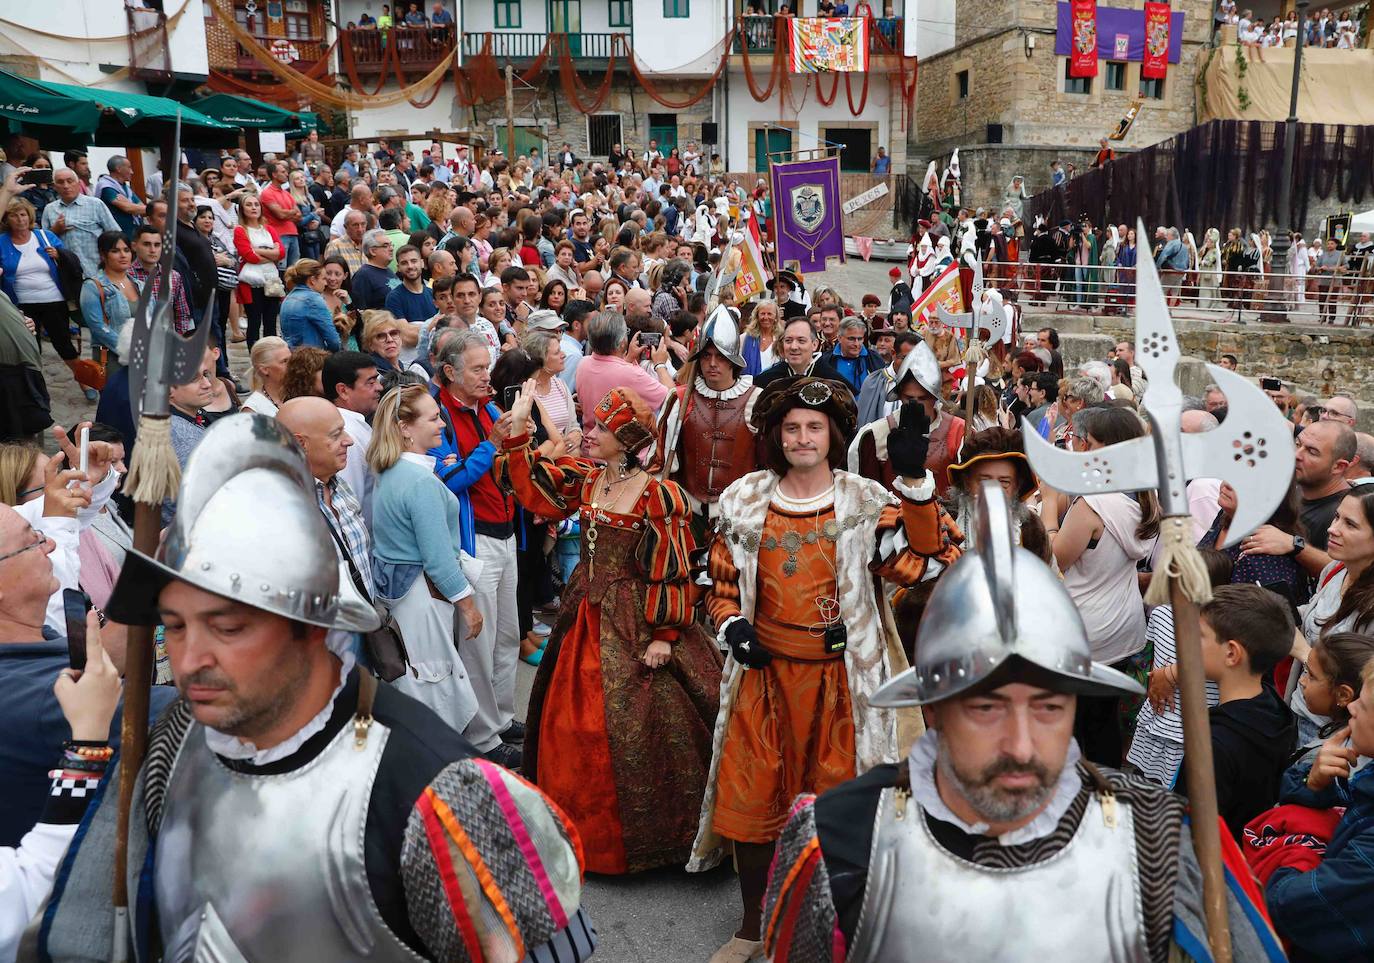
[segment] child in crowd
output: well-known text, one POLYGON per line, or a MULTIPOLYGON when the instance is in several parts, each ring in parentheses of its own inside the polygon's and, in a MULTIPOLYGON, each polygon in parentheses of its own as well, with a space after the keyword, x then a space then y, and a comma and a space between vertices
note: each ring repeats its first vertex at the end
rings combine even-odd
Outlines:
MULTIPOLYGON (((1218 809, 1237 841, 1249 820, 1273 806, 1278 797, 1282 774, 1296 741, 1296 725, 1292 713, 1269 682, 1270 672, 1290 651, 1294 628, 1290 608, 1280 596, 1256 585, 1244 584, 1217 587, 1211 601, 1202 607, 1200 629, 1203 667, 1207 679, 1217 683, 1219 704, 1209 711, 1218 809)), ((1187 795, 1186 780, 1181 772, 1177 791, 1187 795)))
MULTIPOLYGON (((1167 788, 1173 788, 1184 755, 1182 719, 1177 699, 1178 671, 1172 605, 1161 605, 1153 609, 1148 619, 1146 633, 1147 648, 1153 649, 1153 662, 1148 684, 1148 698, 1138 714, 1136 729, 1127 757, 1128 762, 1143 775, 1167 788)), ((1231 583, 1232 561, 1224 552, 1205 548, 1200 550, 1213 589, 1231 583)), ((1208 706, 1216 706, 1218 702, 1217 684, 1209 680, 1206 684, 1208 706)))
POLYGON ((1315 714, 1330 719, 1319 731, 1318 738, 1299 748, 1306 751, 1318 747, 1335 732, 1346 726, 1350 718, 1350 705, 1360 696, 1362 671, 1374 656, 1374 637, 1351 632, 1337 632, 1321 638, 1310 650, 1306 658, 1306 669, 1300 681, 1306 705, 1315 714))
POLYGON ((1318 866, 1306 871, 1282 865, 1271 874, 1264 890, 1272 923, 1289 946, 1291 960, 1346 960, 1369 959, 1374 933, 1374 767, 1359 765, 1374 754, 1374 661, 1366 663, 1361 674, 1362 686, 1348 706, 1350 720, 1320 746, 1311 765, 1300 763, 1286 773, 1281 802, 1321 810, 1344 809, 1318 866))

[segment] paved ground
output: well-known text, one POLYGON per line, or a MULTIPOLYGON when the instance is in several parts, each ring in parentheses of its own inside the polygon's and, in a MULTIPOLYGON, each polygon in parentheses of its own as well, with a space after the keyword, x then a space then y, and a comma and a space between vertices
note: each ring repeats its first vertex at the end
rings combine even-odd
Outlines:
MULTIPOLYGON (((595 925, 600 942, 596 958, 613 963, 705 963, 716 949, 732 936, 739 922, 739 896, 734 871, 727 865, 704 874, 689 874, 680 869, 665 869, 628 877, 587 876, 583 902, 595 925)), ((522 663, 517 668, 517 711, 523 715, 536 670, 522 663)))

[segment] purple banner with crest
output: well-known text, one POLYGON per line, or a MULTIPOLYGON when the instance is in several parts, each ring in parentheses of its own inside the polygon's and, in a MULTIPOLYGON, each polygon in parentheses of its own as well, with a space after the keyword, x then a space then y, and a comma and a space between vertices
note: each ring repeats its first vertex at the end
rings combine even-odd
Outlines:
POLYGON ((779 267, 795 260, 802 272, 824 271, 827 257, 838 257, 843 264, 845 252, 840 193, 840 159, 838 155, 830 158, 772 164, 770 168, 771 189, 776 220, 776 250, 779 267))
MULTIPOLYGON (((1099 4, 1097 8, 1097 34, 1098 55, 1101 60, 1111 60, 1141 62, 1144 58, 1146 39, 1146 25, 1144 11, 1140 9, 1110 7, 1099 4)), ((1072 56, 1074 33, 1071 2, 1060 1, 1057 5, 1055 52, 1056 56, 1072 56)), ((1185 16, 1183 12, 1170 12, 1167 61, 1172 65, 1180 62, 1185 16)))

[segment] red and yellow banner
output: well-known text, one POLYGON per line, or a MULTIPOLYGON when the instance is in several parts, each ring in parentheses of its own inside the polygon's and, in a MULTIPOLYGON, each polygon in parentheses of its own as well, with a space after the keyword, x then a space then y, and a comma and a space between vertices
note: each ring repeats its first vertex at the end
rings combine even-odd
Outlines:
POLYGON ((1170 42, 1170 29, 1171 9, 1169 3, 1157 2, 1144 2, 1145 39, 1141 67, 1141 77, 1148 79, 1162 79, 1166 77, 1170 42))
POLYGON ((740 267, 734 279, 736 303, 742 303, 766 290, 768 274, 764 265, 757 218, 749 215, 743 224, 744 240, 735 250, 740 254, 740 267))
POLYGON ((868 38, 870 18, 814 18, 790 17, 785 20, 790 26, 789 66, 792 73, 841 72, 866 72, 868 68, 869 43, 868 38))
POLYGON ((1071 0, 1072 46, 1068 73, 1073 77, 1092 77, 1098 74, 1098 46, 1096 0, 1071 0))
POLYGON ((952 314, 962 313, 967 310, 963 297, 958 266, 957 262, 949 265, 937 276, 929 287, 918 297, 913 306, 911 320, 912 326, 917 328, 930 323, 937 319, 937 306, 941 305, 952 314))

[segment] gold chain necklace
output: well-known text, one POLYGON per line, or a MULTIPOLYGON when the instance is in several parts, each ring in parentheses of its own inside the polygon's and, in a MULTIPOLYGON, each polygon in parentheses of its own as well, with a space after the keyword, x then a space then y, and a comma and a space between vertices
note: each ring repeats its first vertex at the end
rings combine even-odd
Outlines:
POLYGON ((601 515, 601 507, 599 499, 595 496, 596 488, 600 489, 601 499, 609 496, 614 488, 637 476, 641 469, 637 467, 628 473, 622 472, 619 478, 613 482, 609 480, 610 468, 604 469, 603 478, 608 479, 593 488, 594 493, 587 530, 585 534, 589 577, 594 575, 595 560, 598 535, 597 525, 601 515))

